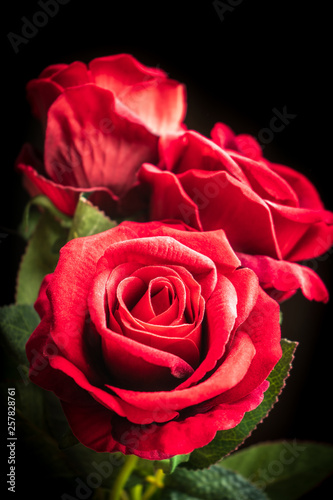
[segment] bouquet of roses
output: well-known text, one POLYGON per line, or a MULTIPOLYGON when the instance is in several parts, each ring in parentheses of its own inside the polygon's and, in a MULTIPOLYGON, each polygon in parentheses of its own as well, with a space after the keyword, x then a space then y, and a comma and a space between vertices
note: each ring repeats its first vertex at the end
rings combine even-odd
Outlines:
MULTIPOLYGON (((298 262, 318 257, 329 250, 333 242, 333 213, 326 211, 314 186, 305 176, 288 167, 266 160, 257 141, 249 135, 236 135, 225 123, 216 123, 209 138, 185 126, 186 88, 159 69, 146 67, 127 53, 94 59, 88 65, 78 62, 50 66, 26 86, 33 115, 42 123, 43 150, 25 143, 15 165, 31 198, 22 217, 21 234, 28 242, 18 271, 15 304, 0 309, 3 346, 11 362, 12 383, 8 391, 8 408, 13 410, 7 428, 13 444, 17 432, 33 437, 33 444, 53 469, 54 479, 64 479, 69 488, 56 498, 69 499, 191 500, 200 499, 296 499, 332 471, 332 448, 326 444, 278 442, 236 450, 275 405, 289 372, 297 343, 281 338, 280 304, 300 289, 305 299, 328 302, 328 291, 316 272, 298 262), (266 476, 259 474, 266 462, 266 476)), ((15 491, 15 452, 8 480, 8 490, 15 491)))

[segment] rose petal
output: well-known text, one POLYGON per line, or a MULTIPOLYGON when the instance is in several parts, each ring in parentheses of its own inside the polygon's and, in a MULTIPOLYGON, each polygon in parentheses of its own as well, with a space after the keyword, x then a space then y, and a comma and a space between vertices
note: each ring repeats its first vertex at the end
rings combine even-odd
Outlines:
POLYGON ((326 252, 333 244, 333 213, 325 210, 315 210, 302 208, 298 209, 290 207, 281 206, 271 202, 267 202, 271 211, 275 229, 282 255, 286 260, 297 261, 316 257, 326 252))
MULTIPOLYGON (((139 295, 143 293, 142 281, 135 277, 124 279, 119 285, 117 294, 119 306, 113 314, 114 305, 111 305, 110 310, 109 327, 131 339, 141 344, 168 352, 177 356, 184 360, 191 366, 197 366, 200 358, 201 330, 200 326, 203 318, 204 310, 204 305, 202 301, 200 310, 200 314, 194 323, 192 324, 178 322, 164 326, 158 323, 149 323, 134 317, 124 302, 132 303, 134 290, 134 298, 138 292, 138 285, 140 288, 139 295), (125 289, 128 293, 124 296, 125 289)), ((181 314, 184 309, 185 303, 185 299, 181 308, 181 314)), ((181 291, 184 295, 184 284, 181 291)), ((178 280, 178 287, 182 282, 178 280)), ((176 278, 170 277, 171 280, 176 278)))
POLYGON ((101 337, 103 356, 110 374, 122 384, 140 387, 155 386, 163 386, 175 383, 175 379, 183 378, 190 375, 193 371, 189 364, 176 356, 144 345, 122 335, 122 331, 118 323, 114 323, 118 330, 112 330, 114 325, 110 321, 110 327, 107 326, 107 320, 105 307, 106 299, 106 284, 110 274, 108 262, 104 257, 99 263, 98 273, 95 277, 94 282, 90 289, 89 306, 90 315, 97 331, 101 337), (135 379, 132 377, 135 372, 135 379))
MULTIPOLYGON (((182 266, 144 266, 132 273, 132 277, 139 277, 148 286, 151 280, 156 276, 165 277, 174 276, 180 278, 184 284, 186 291, 185 296, 186 302, 185 313, 188 323, 192 323, 199 313, 201 302, 201 286, 196 282, 191 274, 182 266)), ((149 320, 152 324, 163 324, 170 324, 170 319, 168 322, 167 318, 172 311, 166 311, 165 315, 160 315, 149 320)), ((144 314, 142 308, 141 311, 138 303, 135 307, 135 312, 140 309, 140 315, 144 314)), ((143 316, 137 318, 144 320, 143 316)), ((182 320, 178 317, 178 323, 182 320)), ((132 313, 135 317, 135 314, 132 309, 132 313)))
POLYGON ((190 170, 177 176, 169 172, 161 172, 154 167, 143 164, 140 170, 139 177, 144 182, 148 182, 152 190, 150 210, 150 218, 155 219, 179 219, 199 230, 209 231, 223 228, 228 236, 229 241, 233 248, 251 253, 258 252, 280 257, 280 252, 274 230, 272 218, 267 204, 250 188, 235 179, 225 172, 206 172, 202 170, 190 170), (256 238, 253 238, 253 221, 255 221, 256 229, 256 238), (174 200, 172 204, 168 203, 170 199, 174 200))
POLYGON ((191 225, 194 229, 202 230, 202 225, 200 221, 200 217, 199 210, 197 206, 186 193, 177 177, 173 173, 159 170, 157 167, 144 163, 139 171, 139 180, 148 184, 151 191, 150 198, 150 220, 177 219, 184 220, 186 224, 191 225), (173 203, 168 203, 171 198, 173 203), (164 188, 160 189, 163 184, 164 188))
MULTIPOLYGON (((152 460, 159 460, 166 459, 178 454, 186 454, 211 442, 218 430, 227 430, 234 427, 240 423, 245 413, 258 407, 263 399, 263 394, 269 385, 266 381, 246 398, 230 404, 218 405, 206 412, 200 413, 182 420, 171 421, 159 426, 154 424, 140 427, 129 423, 125 420, 115 416, 112 420, 110 428, 114 438, 119 439, 118 450, 126 454, 135 454, 140 457, 152 460)), ((156 406, 156 411, 165 412, 164 406, 156 406)), ((90 436, 80 435, 90 441, 90 436)), ((104 445, 100 444, 99 451, 102 451, 104 445)), ((83 426, 78 422, 79 428, 83 426)), ((104 447, 108 441, 105 439, 104 447)))
POLYGON ((223 149, 226 149, 238 151, 238 147, 236 141, 236 136, 230 127, 223 123, 217 122, 211 131, 211 137, 213 142, 223 149))
POLYGON ((145 266, 148 265, 177 266, 184 267, 192 274, 194 278, 201 286, 201 293, 204 298, 208 298, 214 289, 216 284, 216 269, 212 260, 208 257, 186 246, 180 242, 169 236, 155 236, 151 238, 140 237, 134 240, 116 244, 106 251, 104 256, 108 263, 108 268, 112 269, 125 262, 135 262, 145 266))
MULTIPOLYGON (((202 255, 205 255, 213 261, 220 274, 228 274, 236 269, 241 264, 230 244, 223 230, 207 231, 197 231, 190 227, 185 227, 180 220, 173 220, 168 223, 168 221, 155 221, 148 224, 136 225, 136 231, 137 237, 142 238, 147 237, 147 229, 151 236, 169 236, 187 247, 192 249, 202 255)), ((207 301, 213 288, 209 288, 208 294, 204 287, 200 292, 207 301)), ((189 272, 191 270, 185 261, 183 266, 182 262, 180 265, 184 270, 185 266, 189 272)), ((191 272, 194 278, 201 283, 201 277, 197 279, 195 272, 191 272)), ((125 221, 122 224, 126 226, 131 224, 125 221)), ((174 264, 169 263, 175 268, 174 264)))
POLYGON ((231 152, 229 157, 233 158, 240 167, 246 176, 253 190, 265 200, 268 200, 289 206, 298 207, 298 197, 287 182, 271 169, 267 164, 267 162, 253 160, 236 153, 231 152))
POLYGON ((60 356, 53 356, 50 360, 50 365, 56 370, 58 370, 73 379, 78 386, 88 392, 93 398, 104 406, 109 410, 114 410, 119 416, 123 416, 134 423, 142 424, 142 421, 148 423, 155 421, 164 422, 178 416, 178 412, 169 410, 168 414, 165 413, 162 418, 161 414, 157 414, 153 417, 151 413, 132 406, 116 396, 113 395, 98 387, 92 385, 79 369, 77 369, 74 365, 64 358, 60 356), (156 420, 161 416, 162 420, 156 420))
POLYGON ((219 398, 219 402, 227 402, 236 401, 248 395, 266 379, 271 371, 282 356, 282 350, 280 345, 281 335, 279 321, 279 305, 264 292, 260 287, 257 301, 248 318, 239 328, 236 335, 240 334, 240 330, 247 332, 253 344, 255 351, 251 364, 242 380, 235 386, 225 393, 219 398))
POLYGON ((84 346, 84 339, 82 334, 88 318, 88 295, 91 288, 97 262, 112 242, 123 241, 134 236, 130 228, 119 225, 112 229, 89 237, 73 239, 61 249, 59 261, 47 288, 47 295, 52 308, 53 320, 50 333, 53 341, 62 352, 64 357, 70 361, 84 373, 89 367, 84 346))
POLYGON ((259 282, 256 273, 250 269, 240 268, 228 276, 228 278, 235 288, 237 295, 237 315, 234 326, 235 330, 247 319, 254 307, 257 301, 259 290, 259 282))
MULTIPOLYGON (((178 317, 178 322, 182 319, 185 307, 185 288, 181 281, 178 285, 182 285, 181 293, 181 302, 184 306, 181 306, 172 284, 172 278, 168 280, 164 278, 155 278, 148 284, 148 289, 140 279, 135 277, 125 279, 119 285, 117 291, 119 306, 117 313, 121 315, 121 311, 125 308, 132 316, 142 322, 149 322, 157 317, 167 313, 167 326, 171 325, 178 317), (137 282, 144 287, 139 294, 136 292, 137 282), (143 289, 145 293, 142 295, 143 289), (127 297, 125 299, 124 292, 127 297)), ((160 325, 164 323, 158 322, 160 325)))
POLYGON ((230 350, 227 356, 223 362, 213 373, 208 379, 190 388, 178 389, 168 392, 159 391, 151 392, 137 392, 108 385, 121 399, 136 407, 148 410, 153 411, 156 406, 163 403, 173 410, 181 410, 189 406, 195 405, 214 397, 219 396, 224 392, 239 384, 247 373, 256 351, 250 338, 245 332, 237 332, 230 350))
POLYGON ((257 275, 262 286, 268 289, 272 289, 272 294, 276 295, 276 290, 283 292, 294 292, 300 288, 305 297, 310 300, 314 300, 327 303, 329 297, 327 289, 317 274, 312 270, 307 267, 294 263, 290 263, 286 261, 278 261, 266 256, 242 254, 238 253, 243 265, 253 270, 257 275))
POLYGON ((75 87, 67 90, 54 102, 49 111, 45 142, 45 168, 48 174, 54 181, 59 182, 59 174, 63 184, 84 188, 99 186, 109 187, 115 195, 121 196, 136 182, 136 174, 143 161, 151 161, 157 155, 157 138, 147 131, 144 126, 130 121, 115 111, 114 98, 110 92, 90 84, 80 87, 75 87))
POLYGON ((179 129, 186 113, 186 90, 184 86, 175 81, 168 79, 165 72, 157 68, 149 68, 141 64, 131 56, 127 54, 94 59, 89 65, 93 78, 97 85, 109 90, 115 94, 117 98, 136 114, 154 134, 161 135, 179 129))
MULTIPOLYGON (((164 460, 178 454, 186 454, 209 443, 214 438, 217 431, 235 427, 242 419, 245 413, 254 409, 262 402, 264 392, 269 384, 265 382, 258 389, 242 400, 228 405, 219 405, 207 412, 198 414, 182 420, 168 422, 161 426, 144 423, 140 426, 132 424, 124 418, 118 417, 99 404, 84 405, 74 405, 68 402, 62 404, 66 416, 74 434, 86 446, 100 452, 114 452, 118 451, 124 454, 134 454, 142 458, 153 460, 164 460)), ((155 414, 169 412, 164 406, 156 408, 155 414)))
POLYGON ((217 362, 221 359, 225 351, 226 346, 234 327, 237 314, 237 296, 235 288, 229 279, 219 274, 217 285, 211 297, 206 303, 206 315, 205 319, 206 323, 205 331, 207 336, 206 340, 206 353, 204 358, 199 366, 192 375, 178 386, 178 390, 189 387, 197 383, 216 366, 217 362), (220 318, 224 318, 222 322, 220 318))
POLYGON ((240 249, 245 252, 252 253, 260 247, 260 253, 274 255, 278 257, 280 253, 275 233, 271 215, 266 203, 252 190, 223 171, 215 173, 191 170, 178 176, 185 191, 192 200, 196 200, 200 213, 200 219, 202 226, 205 230, 211 230, 223 228, 231 245, 235 250, 240 249), (253 224, 255 220, 256 238, 253 238, 253 224), (216 214, 215 218, 210 217, 212 213, 216 214))
POLYGON ((297 195, 298 199, 298 203, 301 208, 307 208, 315 210, 324 210, 324 206, 316 189, 309 180, 301 173, 286 166, 274 163, 267 162, 270 168, 274 171, 289 184, 297 195))
POLYGON ((48 109, 65 88, 88 83, 89 79, 86 66, 81 62, 77 61, 69 65, 62 65, 62 64, 50 66, 43 71, 38 78, 30 80, 27 85, 27 97, 30 103, 34 115, 41 120, 44 126, 46 126, 48 109))
POLYGON ((219 147, 213 142, 195 131, 191 130, 178 135, 162 137, 159 142, 159 152, 167 170, 172 171, 177 175, 188 171, 189 169, 194 170, 200 170, 209 172, 220 171, 225 171, 244 184, 250 186, 242 170, 229 154, 219 147))

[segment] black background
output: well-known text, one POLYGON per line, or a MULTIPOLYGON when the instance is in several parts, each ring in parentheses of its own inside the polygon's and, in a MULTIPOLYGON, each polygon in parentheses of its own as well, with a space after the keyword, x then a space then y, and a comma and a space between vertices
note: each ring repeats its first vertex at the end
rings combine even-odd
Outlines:
MULTIPOLYGON (((216 121, 226 122, 237 133, 249 133, 257 137, 261 129, 268 127, 275 108, 281 111, 285 107, 295 118, 265 146, 265 155, 269 160, 291 166, 307 175, 317 187, 327 208, 333 210, 331 169, 332 165, 332 102, 330 98, 331 79, 330 75, 329 24, 330 14, 327 6, 311 4, 307 6, 301 1, 241 1, 221 19, 211 1, 125 2, 70 0, 26 42, 18 45, 16 52, 7 35, 11 32, 22 37, 23 15, 31 21, 41 8, 37 1, 7 3, 2 7, 4 22, 2 30, 2 102, 1 191, 0 232, 9 235, 0 239, 1 289, 1 304, 13 303, 16 272, 24 245, 15 233, 28 197, 21 186, 21 179, 14 169, 14 162, 22 145, 30 136, 33 124, 25 95, 25 85, 48 65, 79 60, 87 62, 95 57, 124 52, 130 53, 146 65, 159 67, 187 87, 188 108, 186 125, 208 136, 216 121)), ((292 372, 278 403, 269 416, 254 432, 246 444, 267 440, 291 438, 331 442, 331 391, 332 342, 333 326, 331 301, 326 305, 310 302, 299 294, 283 304, 284 317, 282 336, 299 342, 292 372)), ((333 256, 328 254, 313 264, 333 295, 332 264, 333 256)), ((34 464, 29 464, 28 450, 22 450, 24 467, 33 476, 34 464)), ((29 488, 42 483, 37 474, 29 488)), ((319 490, 314 498, 324 498, 319 490)))

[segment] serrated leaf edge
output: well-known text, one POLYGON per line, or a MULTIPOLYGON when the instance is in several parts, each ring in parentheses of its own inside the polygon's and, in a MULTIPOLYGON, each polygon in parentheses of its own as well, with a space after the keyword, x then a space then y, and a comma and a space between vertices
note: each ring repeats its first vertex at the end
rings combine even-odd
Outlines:
MULTIPOLYGON (((289 377, 292 367, 292 363, 294 359, 296 349, 300 342, 295 341, 291 341, 287 339, 280 339, 289 344, 293 344, 294 346, 290 362, 290 367, 286 375, 283 380, 283 384, 281 387, 279 392, 276 396, 275 400, 268 410, 264 417, 253 427, 249 433, 234 449, 227 453, 222 457, 215 463, 220 463, 223 459, 229 456, 233 453, 237 451, 252 434, 263 421, 269 414, 279 400, 279 396, 280 396, 283 390, 286 385, 286 381, 289 377)), ((199 467, 191 466, 190 459, 188 464, 187 462, 184 463, 185 467, 191 470, 202 470, 208 467, 199 467)), ((215 439, 216 435, 218 431, 217 431, 214 437, 211 442, 215 439)), ((183 464, 178 465, 181 467, 183 464)))

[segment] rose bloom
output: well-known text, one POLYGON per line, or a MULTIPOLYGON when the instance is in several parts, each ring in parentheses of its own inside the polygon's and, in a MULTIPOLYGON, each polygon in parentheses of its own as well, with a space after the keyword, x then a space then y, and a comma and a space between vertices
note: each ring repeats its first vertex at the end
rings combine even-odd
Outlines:
POLYGON ((160 161, 157 166, 144 164, 139 174, 142 181, 147 183, 151 190, 150 215, 152 220, 179 219, 199 230, 212 230, 223 228, 229 241, 244 265, 255 270, 265 288, 272 291, 279 300, 286 299, 300 287, 307 298, 326 301, 328 297, 326 289, 316 273, 310 269, 293 262, 317 257, 327 251, 333 244, 333 213, 325 209, 315 188, 305 176, 288 167, 270 162, 263 157, 259 144, 249 134, 236 136, 228 126, 218 122, 212 130, 212 139, 207 138, 194 131, 186 131, 160 138, 160 161))
POLYGON ((259 405, 269 384, 266 379, 281 356, 279 316, 279 305, 261 289, 255 272, 242 266, 222 231, 199 232, 178 223, 139 223, 126 221, 112 229, 96 235, 72 240, 62 248, 58 264, 54 272, 44 278, 35 306, 42 320, 27 342, 26 350, 30 365, 30 377, 32 381, 57 395, 74 434, 84 445, 100 452, 121 452, 149 459, 164 459, 179 454, 186 454, 209 443, 218 431, 235 427, 246 413, 259 405))
POLYGON ((23 173, 25 186, 32 197, 41 193, 49 197, 56 207, 66 214, 73 215, 79 195, 82 191, 94 193, 91 200, 112 215, 123 212, 127 213, 141 208, 143 195, 137 185, 137 172, 143 161, 154 162, 158 160, 158 139, 162 134, 175 132, 181 129, 186 110, 186 93, 183 85, 167 77, 166 73, 159 69, 146 67, 127 53, 92 60, 87 66, 81 62, 53 65, 46 68, 37 79, 30 81, 27 86, 27 94, 34 114, 42 123, 45 129, 45 141, 42 159, 29 144, 24 145, 17 161, 17 168, 23 173))

